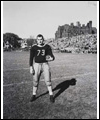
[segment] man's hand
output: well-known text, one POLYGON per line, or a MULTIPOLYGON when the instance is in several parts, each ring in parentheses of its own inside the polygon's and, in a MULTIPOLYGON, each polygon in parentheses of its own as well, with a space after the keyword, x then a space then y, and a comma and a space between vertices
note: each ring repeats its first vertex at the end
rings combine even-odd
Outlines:
POLYGON ((33 74, 34 76, 35 72, 32 66, 30 66, 30 74, 33 74))
POLYGON ((54 58, 49 55, 47 55, 46 58, 47 61, 52 61, 53 59, 54 58))

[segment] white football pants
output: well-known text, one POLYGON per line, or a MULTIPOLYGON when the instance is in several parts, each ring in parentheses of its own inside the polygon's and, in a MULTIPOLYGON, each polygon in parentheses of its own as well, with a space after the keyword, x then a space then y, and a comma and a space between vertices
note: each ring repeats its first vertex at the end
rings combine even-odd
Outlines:
POLYGON ((47 86, 51 86, 51 74, 50 70, 49 65, 48 63, 34 63, 33 67, 34 65, 35 74, 33 76, 33 86, 37 87, 38 85, 41 74, 43 72, 45 82, 47 86))

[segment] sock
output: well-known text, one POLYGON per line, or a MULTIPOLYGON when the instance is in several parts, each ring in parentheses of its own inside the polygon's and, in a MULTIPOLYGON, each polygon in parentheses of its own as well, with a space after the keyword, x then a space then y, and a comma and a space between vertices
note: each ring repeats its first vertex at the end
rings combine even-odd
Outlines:
POLYGON ((37 87, 33 86, 33 95, 36 95, 37 89, 37 87))
POLYGON ((53 95, 52 87, 51 86, 47 86, 49 93, 49 95, 53 95))

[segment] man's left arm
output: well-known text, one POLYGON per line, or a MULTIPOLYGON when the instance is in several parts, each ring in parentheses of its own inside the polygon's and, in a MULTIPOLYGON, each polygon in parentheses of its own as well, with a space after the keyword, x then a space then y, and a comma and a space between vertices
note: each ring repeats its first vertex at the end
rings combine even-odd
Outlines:
POLYGON ((52 50, 50 46, 48 46, 48 49, 46 59, 47 61, 51 61, 55 60, 55 58, 53 54, 52 50))

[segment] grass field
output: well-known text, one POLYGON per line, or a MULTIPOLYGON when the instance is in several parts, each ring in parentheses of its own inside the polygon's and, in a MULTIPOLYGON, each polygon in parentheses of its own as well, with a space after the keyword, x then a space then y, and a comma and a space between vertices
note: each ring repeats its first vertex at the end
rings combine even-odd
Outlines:
POLYGON ((15 52, 4 52, 3 55, 3 118, 6 119, 96 119, 97 117, 97 55, 95 54, 78 54, 58 53, 54 53, 56 59, 52 62, 50 62, 50 65, 52 76, 51 75, 52 80, 53 92, 54 90, 55 103, 50 103, 49 99, 49 95, 47 91, 47 88, 44 81, 43 76, 41 76, 41 79, 39 85, 36 102, 35 100, 31 104, 30 99, 32 95, 32 89, 33 85, 32 76, 29 72, 29 52, 19 52, 13 51, 15 52))

